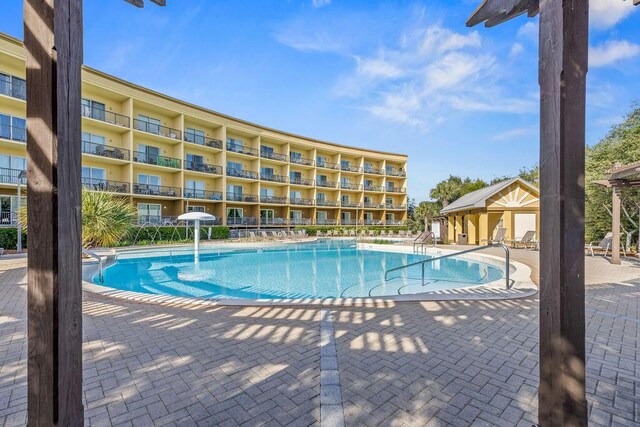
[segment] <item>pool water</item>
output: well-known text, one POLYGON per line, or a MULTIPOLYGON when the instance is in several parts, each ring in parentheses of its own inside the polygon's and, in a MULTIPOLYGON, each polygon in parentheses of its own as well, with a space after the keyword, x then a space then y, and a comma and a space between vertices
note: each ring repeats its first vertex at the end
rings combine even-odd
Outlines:
POLYGON ((319 298, 342 297, 373 297, 428 292, 482 285, 502 278, 503 274, 500 268, 479 262, 456 258, 448 258, 425 264, 425 286, 422 285, 420 266, 413 267, 389 274, 389 280, 385 282, 385 270, 430 258, 428 256, 356 249, 355 241, 326 241, 248 250, 201 249, 198 263, 194 261, 193 251, 173 249, 142 253, 124 253, 119 255, 115 264, 105 269, 103 285, 116 289, 161 295, 202 298, 319 298))

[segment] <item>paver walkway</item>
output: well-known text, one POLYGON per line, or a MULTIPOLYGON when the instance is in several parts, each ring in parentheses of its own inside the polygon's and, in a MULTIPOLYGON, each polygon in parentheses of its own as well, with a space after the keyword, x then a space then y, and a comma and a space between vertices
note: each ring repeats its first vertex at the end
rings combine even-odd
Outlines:
MULTIPOLYGON (((537 298, 516 301, 405 303, 324 310, 313 308, 201 308, 133 303, 86 293, 84 305, 84 393, 87 425, 321 425, 321 401, 336 409, 335 397, 340 398, 344 417, 322 416, 323 421, 344 420, 345 425, 530 425, 536 421, 538 308, 537 298), (338 375, 326 364, 330 360, 338 366, 338 375), (321 376, 321 353, 325 359, 321 376)), ((640 269, 634 266, 613 267, 600 258, 588 259, 587 321, 588 387, 591 425, 638 425, 640 420, 640 269)), ((24 425, 26 413, 26 303, 24 262, 4 260, 0 265, 0 426, 24 425)), ((513 258, 533 256, 522 252, 513 258)))

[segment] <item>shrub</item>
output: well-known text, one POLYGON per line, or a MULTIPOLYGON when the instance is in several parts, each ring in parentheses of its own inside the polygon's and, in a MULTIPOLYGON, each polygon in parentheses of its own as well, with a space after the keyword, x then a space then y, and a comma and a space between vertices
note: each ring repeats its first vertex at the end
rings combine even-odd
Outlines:
MULTIPOLYGON (((188 243, 193 241, 193 227, 188 228, 188 236, 185 227, 165 226, 134 226, 128 230, 126 234, 115 246, 145 245, 156 244, 188 243)), ((230 230, 225 226, 213 226, 211 229, 211 239, 215 240, 228 239, 230 230)), ((202 240, 208 239, 208 226, 202 226, 200 231, 202 240)))
MULTIPOLYGON (((7 249, 17 249, 17 228, 13 227, 0 228, 0 247, 7 249)), ((23 230, 22 242, 23 248, 27 248, 27 235, 25 230, 23 230)))
MULTIPOLYGON (((296 226, 295 230, 302 230, 306 231, 307 235, 316 236, 319 231, 323 233, 330 231, 337 231, 344 235, 348 235, 351 230, 355 230, 356 226, 296 226)), ((381 230, 392 231, 395 233, 402 230, 406 231, 408 226, 358 226, 357 231, 359 234, 363 230, 368 235, 369 231, 373 230, 375 236, 380 235, 381 230)))

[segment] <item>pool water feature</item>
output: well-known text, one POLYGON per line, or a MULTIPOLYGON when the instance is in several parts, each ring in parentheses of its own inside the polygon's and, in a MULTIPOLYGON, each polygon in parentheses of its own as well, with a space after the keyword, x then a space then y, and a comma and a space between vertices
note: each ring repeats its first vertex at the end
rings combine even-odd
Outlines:
POLYGON ((121 290, 160 295, 202 298, 249 298, 256 299, 363 297, 374 297, 420 293, 482 285, 504 278, 500 267, 471 260, 453 257, 425 263, 425 285, 422 285, 422 268, 417 266, 390 274, 389 281, 385 281, 385 270, 430 258, 424 255, 357 249, 355 241, 322 240, 314 243, 289 244, 261 249, 230 250, 226 249, 201 249, 197 263, 192 250, 161 250, 149 252, 121 253, 114 264, 105 269, 102 285, 121 290))

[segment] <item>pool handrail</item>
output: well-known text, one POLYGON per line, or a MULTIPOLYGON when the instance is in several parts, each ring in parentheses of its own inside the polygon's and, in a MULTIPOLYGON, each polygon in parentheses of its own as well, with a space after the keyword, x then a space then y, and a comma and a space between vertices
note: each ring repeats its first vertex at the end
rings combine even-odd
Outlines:
POLYGON ((505 279, 506 289, 510 290, 513 285, 510 280, 510 252, 508 247, 502 243, 497 243, 495 244, 480 246, 459 252, 452 253, 435 257, 393 268, 385 271, 385 282, 389 281, 388 275, 392 272, 406 269, 414 266, 421 265, 422 269, 422 284, 424 287, 425 281, 425 264, 430 262, 467 254, 493 247, 500 247, 504 249, 505 253, 505 279))
POLYGON ((100 283, 103 283, 103 258, 96 254, 96 253, 83 248, 81 252, 97 260, 99 265, 99 274, 98 278, 100 283))
POLYGON ((430 231, 425 231, 422 233, 414 240, 413 245, 413 252, 415 253, 419 252, 416 249, 416 245, 419 245, 420 252, 424 254, 424 246, 426 245, 429 238, 430 237, 432 238, 433 246, 435 246, 436 242, 434 233, 430 231))

